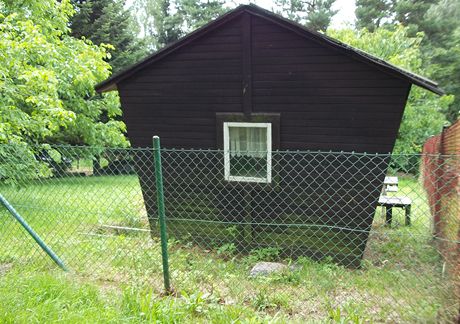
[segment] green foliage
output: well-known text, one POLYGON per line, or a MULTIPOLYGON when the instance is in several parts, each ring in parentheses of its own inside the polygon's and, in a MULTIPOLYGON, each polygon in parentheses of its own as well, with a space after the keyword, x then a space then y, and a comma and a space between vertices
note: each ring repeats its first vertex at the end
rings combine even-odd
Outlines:
POLYGON ((419 88, 414 88, 410 94, 406 108, 399 131, 397 141, 393 152, 397 154, 403 153, 405 154, 416 153, 420 153, 424 143, 428 137, 438 134, 442 129, 446 122, 445 116, 443 112, 446 111, 453 100, 453 96, 446 96, 438 97, 419 88))
POLYGON ((266 247, 268 248, 263 248, 255 249, 251 250, 249 255, 246 257, 248 264, 252 264, 259 261, 274 261, 279 260, 280 250, 280 249, 273 247, 266 247))
POLYGON ((419 31, 423 31, 425 23, 425 15, 431 5, 436 4, 440 0, 356 0, 356 8, 357 28, 366 28, 372 31, 377 28, 385 26, 390 28, 399 23, 408 28, 409 35, 413 36, 419 31))
POLYGON ((47 177, 51 175, 51 171, 49 167, 43 163, 41 163, 36 159, 34 154, 36 151, 31 149, 27 144, 23 143, 11 146, 0 145, 0 178, 3 182, 15 184, 16 183, 21 183, 26 180, 41 177, 47 177))
POLYGON ((225 13, 226 9, 224 7, 225 1, 219 0, 198 0, 180 0, 175 3, 177 10, 177 14, 181 17, 184 24, 184 32, 186 33, 193 30, 198 28, 211 21, 221 15, 225 13))
POLYGON ((279 273, 274 273, 267 279, 271 282, 277 283, 280 284, 298 285, 301 283, 303 278, 300 271, 301 267, 295 264, 290 266, 293 268, 290 268, 279 273))
POLYGON ((425 15, 431 5, 435 4, 440 0, 396 0, 394 6, 395 17, 395 21, 409 28, 410 35, 412 35, 419 31, 423 31, 425 22, 425 15))
POLYGON ((336 0, 275 0, 275 4, 279 7, 278 13, 285 16, 290 19, 304 25, 313 30, 320 31, 326 31, 333 17, 338 11, 331 9, 336 0))
POLYGON ((216 18, 225 12, 224 1, 220 0, 202 0, 198 1, 192 0, 134 0, 133 8, 137 13, 138 23, 149 47, 153 49, 158 49, 178 39, 186 34, 216 18))
POLYGON ((114 72, 116 72, 138 61, 145 53, 145 47, 137 36, 139 32, 130 11, 125 8, 125 0, 71 0, 76 8, 76 13, 70 20, 71 35, 79 39, 83 37, 90 40, 96 45, 105 44, 111 44, 114 48, 110 50, 110 58, 107 58, 114 72))
POLYGON ((62 23, 67 21, 74 10, 68 1, 63 1, 59 4, 52 0, 42 0, 44 8, 50 9, 41 19, 41 11, 33 12, 35 6, 23 4, 20 9, 7 3, 0 14, 0 68, 2 95, 0 99, 0 127, 2 131, 1 142, 25 142, 58 141, 76 144, 107 145, 125 145, 126 141, 122 133, 125 128, 124 124, 113 119, 121 114, 118 102, 118 97, 114 94, 109 94, 100 99, 95 94, 94 85, 108 77, 110 72, 110 66, 103 61, 107 56, 106 46, 99 47, 85 41, 76 39, 68 35, 69 29, 62 23), (105 121, 101 121, 101 116, 105 116, 105 121))
POLYGON ((263 290, 258 291, 251 301, 252 306, 258 311, 264 311, 283 308, 288 308, 290 300, 289 296, 285 294, 270 294, 267 290, 263 289, 263 290))
POLYGON ((440 45, 447 41, 451 38, 451 34, 455 33, 460 26, 459 22, 460 20, 460 3, 456 0, 441 0, 436 4, 431 6, 427 11, 424 17, 426 21, 424 28, 424 31, 432 44, 435 45, 440 45))
POLYGON ((454 0, 357 0, 356 17, 357 15, 357 28, 366 28, 372 31, 379 27, 394 29, 400 24, 407 28, 407 34, 411 37, 417 37, 417 32, 422 32, 426 35, 420 47, 425 67, 423 72, 438 82, 447 93, 455 96, 443 111, 448 121, 453 122, 458 118, 460 107, 460 80, 458 76, 460 72, 460 35, 460 1, 454 0))
POLYGON ((116 119, 121 113, 117 95, 113 93, 102 96, 95 94, 94 85, 108 77, 110 73, 110 66, 104 61, 108 56, 107 50, 109 46, 95 46, 91 42, 77 39, 69 35, 68 21, 73 12, 73 6, 67 1, 43 0, 39 1, 5 2, 0 8, 0 86, 1 90, 0 101, 0 143, 24 144, 50 142, 97 145, 126 146, 127 142, 123 134, 126 125, 116 119))
POLYGON ((368 322, 370 321, 366 318, 356 313, 352 307, 350 312, 344 312, 339 308, 335 308, 331 306, 329 306, 328 312, 330 320, 334 323, 343 323, 349 324, 351 323, 356 324, 368 322))
POLYGON ((190 294, 182 290, 181 295, 185 302, 185 307, 189 313, 203 313, 205 310, 206 303, 209 296, 203 294, 202 292, 198 291, 190 294))
MULTIPOLYGON (((409 29, 404 27, 400 26, 393 31, 381 28, 371 32, 363 30, 357 32, 352 30, 329 31, 330 36, 334 37, 344 42, 374 55, 395 65, 416 73, 423 73, 423 65, 421 49, 421 43, 424 35, 420 33, 413 37, 408 36, 409 29)), ((411 90, 406 108, 399 131, 394 153, 416 153, 420 152, 423 144, 428 136, 438 134, 445 122, 444 112, 453 99, 452 95, 440 97, 418 87, 414 86, 411 90)))
POLYGON ((369 30, 369 31, 373 31, 383 25, 390 15, 389 13, 392 9, 393 1, 391 0, 356 0, 356 8, 355 12, 356 16, 356 24, 359 30, 365 28, 369 30))
POLYGON ((234 243, 228 243, 224 244, 216 250, 217 255, 225 259, 231 259, 235 254, 237 250, 237 249, 234 243))
POLYGON ((137 21, 143 35, 144 35, 146 43, 151 49, 157 49, 178 39, 182 34, 179 17, 173 14, 171 1, 167 0, 134 0, 133 9, 137 14, 137 21))
POLYGON ((446 117, 450 122, 454 122, 458 118, 460 111, 460 74, 460 4, 459 0, 441 0, 437 5, 433 5, 427 12, 425 16, 426 20, 424 25, 424 29, 427 35, 427 39, 423 46, 423 50, 427 60, 431 63, 429 68, 430 74, 447 92, 455 95, 455 99, 446 112, 446 117))

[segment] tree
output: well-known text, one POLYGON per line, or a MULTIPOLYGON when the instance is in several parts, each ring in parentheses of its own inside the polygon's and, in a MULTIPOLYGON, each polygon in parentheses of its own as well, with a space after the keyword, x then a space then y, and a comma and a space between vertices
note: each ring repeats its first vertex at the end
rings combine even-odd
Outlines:
POLYGON ((460 111, 460 74, 460 2, 457 0, 442 0, 437 4, 432 6, 427 12, 425 16, 425 31, 427 35, 427 40, 424 44, 423 48, 425 56, 430 63, 430 76, 439 81, 442 88, 448 92, 455 95, 455 100, 446 111, 446 115, 449 121, 454 122, 458 118, 460 111))
MULTIPOLYGON (((409 28, 400 26, 394 30, 390 30, 381 28, 371 32, 365 29, 360 31, 355 31, 350 29, 346 30, 336 31, 331 30, 327 33, 333 37, 376 56, 391 63, 414 72, 423 74, 425 72, 422 67, 424 66, 422 59, 421 45, 423 38, 423 34, 419 33, 413 37, 409 36, 409 28)), ((446 121, 443 112, 453 100, 453 96, 446 96, 440 97, 416 86, 413 86, 407 103, 405 111, 399 131, 394 153, 419 153, 426 138, 439 132, 446 121)))
POLYGON ((415 35, 416 32, 425 30, 425 15, 431 5, 435 4, 440 0, 396 0, 394 7, 395 16, 394 20, 399 23, 409 28, 408 32, 410 36, 411 35, 415 35))
POLYGON ((167 0, 134 0, 133 9, 137 14, 137 21, 148 47, 151 49, 157 49, 178 39, 182 35, 182 31, 180 27, 180 23, 172 12, 172 8, 171 1, 167 0))
POLYGON ((200 27, 225 12, 224 1, 220 0, 201 0, 197 1, 189 0, 134 0, 133 9, 137 11, 138 22, 149 47, 153 49, 158 49, 178 39, 193 30, 200 27))
POLYGON ((330 24, 333 17, 338 11, 331 9, 336 0, 276 0, 275 3, 279 8, 278 13, 307 27, 313 30, 320 31, 326 31, 330 24))
MULTIPOLYGON (((30 163, 34 162, 31 144, 54 143, 123 146, 128 144, 123 134, 126 125, 114 119, 121 114, 117 95, 113 93, 101 96, 95 94, 94 85, 108 77, 110 73, 110 65, 104 61, 108 57, 107 46, 97 46, 88 41, 77 39, 69 35, 68 22, 74 9, 68 0, 60 2, 53 0, 25 0, 20 2, 14 1, 4 1, 0 7, 0 86, 2 90, 0 96, 0 143, 17 145, 23 149, 14 151, 26 152, 19 159, 24 167, 26 158, 30 163)), ((0 174, 2 178, 8 177, 5 173, 8 167, 0 165, 0 174)), ((34 168, 23 167, 28 173, 39 174, 34 168)), ((0 155, 9 154, 2 146, 0 155)), ((9 158, 4 161, 11 161, 15 159, 9 158)))
POLYGON ((356 24, 358 28, 366 28, 371 31, 384 26, 390 27, 399 24, 408 27, 408 32, 410 36, 414 36, 419 31, 425 31, 425 15, 430 6, 438 2, 440 0, 357 0, 355 13, 357 19, 356 24))
POLYGON ((381 26, 391 29, 399 24, 407 27, 407 35, 416 37, 417 32, 424 32, 426 36, 424 37, 420 47, 426 68, 425 73, 439 82, 441 87, 448 93, 455 95, 455 98, 449 106, 445 108, 444 113, 447 119, 451 122, 455 121, 458 117, 460 109, 460 71, 460 47, 460 1, 456 0, 357 0, 357 27, 366 28, 371 31, 381 26))
POLYGON ((224 7, 224 1, 218 0, 203 0, 199 1, 195 0, 180 0, 176 1, 177 11, 182 18, 184 22, 185 26, 184 30, 187 32, 191 31, 200 27, 223 14, 227 11, 224 7))
POLYGON ((139 31, 129 10, 125 9, 125 0, 72 0, 77 12, 70 20, 71 35, 77 38, 84 37, 91 40, 95 45, 106 44, 111 44, 114 48, 108 61, 111 65, 114 73, 138 61, 141 57, 145 55, 145 46, 138 37, 139 31))
POLYGON ((389 20, 392 15, 394 0, 356 0, 356 8, 355 12, 356 16, 356 25, 358 29, 366 28, 370 31, 374 31, 376 29, 380 27, 389 20))

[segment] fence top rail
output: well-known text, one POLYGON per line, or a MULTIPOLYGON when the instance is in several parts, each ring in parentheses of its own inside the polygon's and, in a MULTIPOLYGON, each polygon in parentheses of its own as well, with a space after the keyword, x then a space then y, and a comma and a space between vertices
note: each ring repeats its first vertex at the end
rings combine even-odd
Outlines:
MULTIPOLYGON (((293 150, 285 149, 283 150, 271 150, 272 154, 306 154, 329 155, 342 155, 363 156, 396 157, 433 157, 456 158, 460 158, 460 152, 456 154, 424 153, 371 153, 367 152, 345 151, 321 150, 293 150)), ((99 153, 106 151, 146 152, 153 151, 153 147, 119 147, 97 146, 76 145, 60 144, 34 144, 29 146, 31 149, 40 150, 53 149, 91 151, 93 150, 99 153)), ((226 151, 222 149, 200 148, 171 148, 163 147, 160 151, 173 153, 178 152, 203 153, 218 153, 222 154, 226 151)), ((25 146, 21 144, 10 143, 0 144, 0 148, 12 148, 19 147, 24 148, 25 146)), ((257 151, 247 150, 246 153, 253 153, 257 151)))

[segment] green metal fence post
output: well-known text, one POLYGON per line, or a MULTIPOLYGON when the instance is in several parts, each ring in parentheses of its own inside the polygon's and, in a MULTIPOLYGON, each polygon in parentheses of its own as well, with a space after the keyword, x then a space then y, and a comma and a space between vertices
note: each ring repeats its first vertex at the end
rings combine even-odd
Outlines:
POLYGON ((52 258, 55 263, 65 271, 67 271, 66 267, 62 260, 57 256, 51 248, 47 246, 43 240, 40 237, 29 225, 20 215, 8 201, 0 193, 0 201, 12 215, 23 227, 32 237, 43 250, 52 258))
POLYGON ((157 195, 157 201, 159 220, 162 256, 163 270, 165 291, 169 292, 171 291, 170 287, 169 266, 168 256, 167 235, 165 215, 164 198, 163 186, 162 171, 161 157, 160 144, 160 139, 158 136, 154 136, 153 139, 154 156, 155 166, 156 189, 157 195))

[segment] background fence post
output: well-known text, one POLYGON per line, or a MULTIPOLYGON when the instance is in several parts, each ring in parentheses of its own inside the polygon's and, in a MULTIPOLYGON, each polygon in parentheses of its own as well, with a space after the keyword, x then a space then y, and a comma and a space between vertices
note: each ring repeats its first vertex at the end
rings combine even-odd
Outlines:
POLYGON ((169 266, 168 253, 167 238, 166 223, 165 218, 164 195, 163 189, 162 168, 161 159, 160 142, 160 138, 154 135, 153 140, 154 155, 155 169, 156 189, 157 195, 157 205, 159 218, 162 258, 164 281, 165 290, 169 292, 171 291, 170 287, 169 266))

